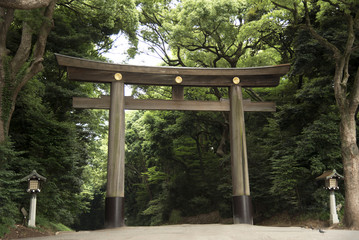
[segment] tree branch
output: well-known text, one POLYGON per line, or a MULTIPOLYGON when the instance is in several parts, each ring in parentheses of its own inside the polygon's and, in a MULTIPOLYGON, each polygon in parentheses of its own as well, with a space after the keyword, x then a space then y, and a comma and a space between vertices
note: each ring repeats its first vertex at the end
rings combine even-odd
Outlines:
POLYGON ((340 5, 336 3, 334 3, 330 0, 323 0, 323 1, 328 3, 332 6, 337 7, 335 8, 340 8, 340 5))
MULTIPOLYGON (((11 62, 11 67, 12 73, 16 75, 18 72, 23 66, 26 61, 27 61, 31 51, 32 35, 32 30, 29 25, 25 22, 23 22, 23 24, 21 40, 20 44, 14 57, 11 62)), ((15 76, 12 77, 15 78, 15 76)))
POLYGON ((33 55, 34 60, 32 64, 31 68, 36 64, 41 64, 42 62, 41 58, 42 60, 45 50, 46 46, 47 38, 53 26, 53 15, 56 3, 56 0, 52 0, 49 5, 46 9, 44 15, 44 20, 40 28, 36 43, 34 49, 34 57, 33 55))
POLYGON ((196 59, 196 61, 195 61, 198 65, 195 66, 197 67, 198 66, 206 68, 211 67, 209 65, 204 62, 204 61, 200 59, 196 59))
POLYGON ((291 8, 284 5, 278 3, 272 0, 271 0, 272 4, 273 4, 278 7, 281 8, 285 9, 289 11, 293 14, 293 16, 295 23, 297 23, 298 15, 296 7, 297 7, 295 2, 293 3, 294 7, 295 8, 291 8))
POLYGON ((40 8, 48 6, 52 0, 0 0, 0 7, 11 9, 20 9, 27 10, 40 8))
POLYGON ((245 88, 245 92, 251 97, 252 97, 252 99, 259 102, 263 102, 263 99, 251 88, 245 88))
POLYGON ((358 108, 359 102, 359 66, 357 69, 356 76, 355 76, 353 88, 350 101, 350 111, 352 112, 356 112, 358 108))
POLYGON ((355 16, 354 21, 354 29, 355 27, 358 31, 359 29, 359 9, 358 9, 355 16))
POLYGON ((350 58, 352 51, 352 49, 355 39, 354 24, 353 19, 349 14, 345 14, 346 19, 347 17, 348 25, 348 36, 344 51, 344 60, 343 58, 344 64, 344 70, 342 83, 345 87, 346 86, 349 78, 349 64, 350 58))
POLYGON ((218 52, 217 48, 215 47, 217 46, 208 46, 192 44, 186 44, 188 45, 183 44, 179 44, 179 46, 180 46, 187 49, 189 51, 205 50, 214 54, 217 54, 218 52))
POLYGON ((2 8, 0 7, 0 50, 0 57, 7 55, 6 48, 6 43, 7 33, 12 22, 14 17, 14 10, 12 9, 8 9, 2 8))
POLYGON ((69 4, 65 3, 67 4, 59 3, 58 5, 65 7, 74 12, 77 14, 79 14, 81 13, 77 10, 69 6, 69 4))
POLYGON ((309 12, 307 4, 307 0, 303 1, 305 10, 305 12, 306 26, 313 37, 328 49, 333 52, 334 56, 335 59, 339 61, 342 56, 340 50, 334 45, 330 43, 327 39, 324 38, 316 32, 311 23, 309 16, 309 12))
POLYGON ((183 67, 186 67, 186 65, 183 61, 180 54, 181 48, 178 47, 177 50, 177 56, 179 65, 183 67))
POLYGON ((52 19, 55 6, 56 2, 56 0, 52 0, 44 12, 44 19, 39 31, 36 43, 35 44, 32 57, 33 59, 29 68, 26 72, 25 77, 24 75, 23 79, 19 79, 20 82, 16 83, 17 85, 15 91, 15 100, 17 96, 17 94, 26 83, 27 81, 33 77, 43 69, 43 67, 42 63, 46 45, 48 35, 51 30, 52 26, 52 19))

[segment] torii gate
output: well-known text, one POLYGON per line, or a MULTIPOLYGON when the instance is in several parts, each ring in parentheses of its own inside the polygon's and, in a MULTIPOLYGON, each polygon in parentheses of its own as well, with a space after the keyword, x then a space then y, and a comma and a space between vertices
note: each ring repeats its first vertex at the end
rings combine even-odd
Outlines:
POLYGON ((253 102, 242 99, 242 87, 274 87, 278 85, 280 77, 289 71, 290 64, 272 66, 248 68, 201 68, 167 67, 154 67, 113 64, 76 58, 57 54, 58 65, 67 67, 68 79, 78 81, 111 83, 111 89, 110 96, 94 99, 73 97, 73 106, 77 108, 110 109, 109 127, 107 182, 105 208, 105 227, 110 228, 124 226, 124 200, 125 142, 125 109, 134 110, 180 110, 203 111, 230 111, 230 129, 233 200, 233 220, 235 224, 253 224, 252 206, 250 193, 246 141, 245 134, 244 111, 265 111, 270 112, 275 111, 275 103, 269 102, 253 102), (124 96, 124 84, 172 86, 172 100, 142 100, 124 96), (184 87, 229 87, 230 101, 192 101, 184 100, 184 87))

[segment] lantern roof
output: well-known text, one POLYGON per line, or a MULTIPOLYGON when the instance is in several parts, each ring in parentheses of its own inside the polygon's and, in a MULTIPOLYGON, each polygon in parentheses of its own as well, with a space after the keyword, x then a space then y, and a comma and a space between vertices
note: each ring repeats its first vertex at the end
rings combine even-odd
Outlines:
POLYGON ((344 176, 341 175, 337 173, 335 169, 332 170, 324 171, 323 174, 316 178, 316 180, 327 180, 333 178, 342 179, 340 178, 344 179, 344 176))
POLYGON ((36 170, 34 170, 30 173, 32 174, 30 174, 20 180, 23 181, 27 181, 31 179, 36 179, 44 181, 46 181, 46 178, 43 176, 39 174, 38 174, 36 170))

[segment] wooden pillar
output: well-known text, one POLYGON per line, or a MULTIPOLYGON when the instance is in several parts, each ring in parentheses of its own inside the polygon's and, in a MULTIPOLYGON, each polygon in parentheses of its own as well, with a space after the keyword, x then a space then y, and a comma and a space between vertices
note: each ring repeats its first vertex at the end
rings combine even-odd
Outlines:
POLYGON ((252 206, 251 201, 249 183, 248 165, 246 144, 245 131, 244 114, 242 92, 241 86, 235 85, 230 88, 230 124, 231 146, 232 181, 233 193, 233 216, 234 224, 253 224, 252 206))
POLYGON ((124 178, 125 156, 125 126, 124 95, 124 85, 123 81, 116 81, 111 84, 111 100, 109 122, 108 160, 107 173, 107 184, 105 206, 105 228, 112 228, 124 226, 124 178))
POLYGON ((184 98, 184 87, 182 86, 172 86, 172 100, 183 100, 184 98))

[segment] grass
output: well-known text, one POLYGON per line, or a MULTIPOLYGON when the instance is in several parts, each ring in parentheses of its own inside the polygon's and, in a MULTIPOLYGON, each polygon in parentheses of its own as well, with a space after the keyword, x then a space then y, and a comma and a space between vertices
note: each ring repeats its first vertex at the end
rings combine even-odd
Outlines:
POLYGON ((41 228, 46 229, 48 229, 55 232, 60 231, 73 231, 72 229, 66 226, 61 223, 56 223, 52 222, 47 219, 40 217, 38 217, 36 222, 39 229, 41 232, 41 228))

